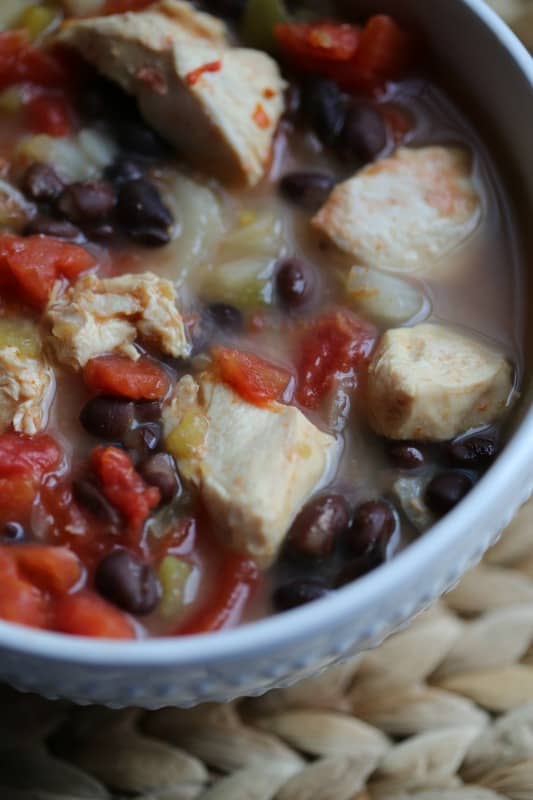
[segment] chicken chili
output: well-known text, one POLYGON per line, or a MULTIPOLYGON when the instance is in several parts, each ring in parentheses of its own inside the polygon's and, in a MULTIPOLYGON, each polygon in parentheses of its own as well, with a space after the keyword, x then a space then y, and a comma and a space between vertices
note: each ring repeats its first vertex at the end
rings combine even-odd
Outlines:
POLYGON ((315 600, 375 569, 459 503, 497 456, 519 383, 521 354, 519 247, 505 187, 482 138, 439 86, 417 32, 386 15, 345 21, 330 4, 285 5, 279 0, 209 0, 195 4, 178 0, 66 0, 62 3, 3 0, 0 19, 0 619, 85 636, 125 638, 210 632, 315 600))

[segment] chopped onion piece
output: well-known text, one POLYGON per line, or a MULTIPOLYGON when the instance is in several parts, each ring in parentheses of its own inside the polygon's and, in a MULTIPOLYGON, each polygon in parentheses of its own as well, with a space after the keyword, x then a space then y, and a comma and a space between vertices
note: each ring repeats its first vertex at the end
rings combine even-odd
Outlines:
POLYGON ((234 261, 250 257, 262 256, 275 258, 281 255, 283 242, 281 221, 272 214, 263 212, 259 214, 243 212, 237 218, 236 225, 224 240, 220 252, 220 258, 225 261, 234 261))
POLYGON ((159 273, 182 284, 189 276, 194 281, 196 276, 193 270, 197 266, 210 264, 225 233, 221 204, 215 193, 210 188, 183 175, 173 172, 171 177, 164 177, 157 182, 164 201, 172 213, 176 223, 172 241, 158 253, 158 269, 159 273))
POLYGON ((217 266, 211 271, 207 277, 205 285, 201 288, 201 292, 206 300, 229 303, 244 311, 271 304, 273 294, 273 276, 275 264, 275 260, 262 258, 244 258, 239 260, 224 263, 217 266))
POLYGON ((431 306, 429 300, 419 287, 412 283, 378 270, 355 266, 350 271, 347 282, 347 291, 359 310, 376 321, 391 325, 404 324, 408 322, 419 322, 428 317, 431 311, 431 306))
POLYGON ((116 153, 116 147, 112 140, 101 132, 90 129, 84 129, 77 136, 67 137, 54 137, 43 134, 24 137, 20 142, 15 150, 14 157, 17 169, 24 170, 30 163, 37 162, 50 164, 67 183, 92 179, 98 177, 104 168, 114 160, 116 153))

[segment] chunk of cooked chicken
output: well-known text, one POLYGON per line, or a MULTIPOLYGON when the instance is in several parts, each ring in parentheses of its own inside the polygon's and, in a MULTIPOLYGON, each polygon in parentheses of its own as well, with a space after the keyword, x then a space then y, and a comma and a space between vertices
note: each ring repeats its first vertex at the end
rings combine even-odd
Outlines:
POLYGON ((437 146, 418 149, 400 148, 395 154, 363 169, 352 178, 338 185, 312 221, 314 226, 328 237, 341 249, 353 256, 360 265, 407 272, 428 271, 434 263, 465 240, 476 228, 480 220, 481 206, 473 181, 470 155, 462 148, 437 146))
POLYGON ((140 274, 126 274, 115 278, 102 279, 93 274, 84 275, 75 284, 64 291, 60 284, 55 285, 46 314, 46 319, 51 328, 53 346, 58 360, 76 369, 82 367, 92 358, 101 355, 116 352, 137 360, 139 353, 134 344, 137 338, 157 347, 164 353, 173 357, 188 356, 190 352, 182 317, 176 305, 177 299, 174 284, 149 272, 140 274))
POLYGON ((52 368, 41 359, 24 355, 15 346, 7 346, 0 349, 0 434, 12 426, 15 431, 28 435, 33 435, 43 430, 47 425, 49 409, 55 392, 55 377, 52 368))
POLYGON ((336 438, 318 430, 297 408, 274 403, 267 407, 258 407, 243 400, 229 388, 206 377, 197 384, 191 376, 185 376, 177 385, 172 399, 164 414, 167 445, 175 455, 183 477, 200 495, 220 534, 232 548, 251 557, 264 569, 272 563, 295 517, 308 497, 317 489, 333 467, 338 454, 336 438), (193 444, 183 444, 187 436, 193 444))
POLYGON ((213 17, 197 11, 188 3, 177 0, 163 0, 142 12, 100 17, 66 23, 58 36, 61 42, 75 48, 104 74, 136 97, 142 114, 154 128, 203 169, 228 181, 255 185, 263 176, 270 160, 274 135, 284 106, 283 93, 285 85, 275 61, 263 52, 229 46, 225 26, 213 17))
POLYGON ((513 386, 513 369, 502 353, 485 343, 439 324, 422 324, 411 328, 392 329, 385 333, 369 367, 368 394, 368 412, 371 425, 377 433, 396 440, 443 441, 453 438, 475 427, 492 422, 504 412, 511 398, 513 386))

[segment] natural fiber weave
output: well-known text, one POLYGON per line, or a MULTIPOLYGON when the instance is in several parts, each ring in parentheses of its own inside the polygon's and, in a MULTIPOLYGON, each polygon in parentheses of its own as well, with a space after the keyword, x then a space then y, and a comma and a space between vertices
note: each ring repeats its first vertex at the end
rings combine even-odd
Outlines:
POLYGON ((98 800, 111 797, 141 796, 145 800, 428 800, 533 800, 533 504, 530 500, 480 567, 472 571, 443 601, 381 647, 299 685, 228 705, 205 705, 192 710, 166 709, 152 713, 133 710, 118 712, 94 707, 82 709, 17 693, 8 688, 0 689, 0 800, 98 800))
MULTIPOLYGON (((502 539, 487 556, 444 600, 378 649, 291 688, 228 705, 210 705, 191 710, 166 709, 148 713, 135 710, 116 712, 94 707, 83 709, 0 688, 0 800, 100 800, 135 796, 151 800, 416 800, 533 800, 533 500, 523 508, 502 539)), ((532 48, 533 44, 533 0, 489 0, 532 48)))

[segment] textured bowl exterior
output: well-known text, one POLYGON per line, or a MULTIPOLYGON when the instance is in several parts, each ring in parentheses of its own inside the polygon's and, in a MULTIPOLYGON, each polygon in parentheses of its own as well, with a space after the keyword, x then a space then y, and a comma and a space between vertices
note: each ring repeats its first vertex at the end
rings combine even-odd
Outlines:
MULTIPOLYGON (((231 631, 213 635, 121 643, 52 634, 0 622, 0 678, 24 690, 83 703, 100 703, 118 707, 132 705, 155 708, 167 705, 189 706, 208 701, 226 701, 238 696, 259 694, 275 687, 286 686, 377 644, 454 585, 465 571, 477 563, 530 494, 533 486, 533 411, 530 406, 515 435, 493 467, 461 505, 405 551, 367 577, 312 605, 231 631)), ((467 95, 471 96, 497 131, 506 153, 512 153, 528 193, 529 207, 533 206, 533 166, 529 151, 533 119, 533 61, 513 35, 481 0, 432 0, 431 4, 414 0, 369 2, 368 9, 400 10, 415 20, 454 74, 460 75, 467 95)))

